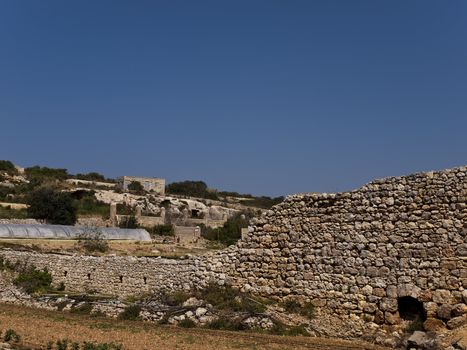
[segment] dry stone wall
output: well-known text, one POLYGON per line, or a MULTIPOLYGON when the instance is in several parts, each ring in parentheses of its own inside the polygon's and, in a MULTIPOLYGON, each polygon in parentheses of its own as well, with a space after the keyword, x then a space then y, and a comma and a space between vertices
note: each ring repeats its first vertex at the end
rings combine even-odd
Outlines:
POLYGON ((335 194, 307 194, 290 196, 262 217, 253 221, 249 232, 239 244, 237 273, 241 275, 236 281, 246 289, 279 297, 293 296, 310 299, 318 306, 340 314, 354 314, 379 323, 395 323, 399 322, 401 297, 411 297, 422 302, 428 317, 437 317, 446 320, 451 318, 454 305, 463 303, 467 284, 467 246, 466 242, 467 220, 467 167, 437 172, 432 172, 400 177, 393 177, 375 181, 355 191, 335 194), (447 308, 447 312, 440 316, 440 307, 447 308))
MULTIPOLYGON (((0 251, 0 256, 14 265, 18 262, 25 265, 32 265, 40 269, 47 268, 52 275, 54 285, 58 286, 63 282, 67 291, 78 292, 89 292, 115 296, 134 296, 164 290, 171 290, 190 289, 200 287, 212 281, 221 284, 225 283, 226 275, 218 271, 227 263, 214 257, 210 259, 208 265, 205 258, 199 257, 181 260, 161 258, 144 258, 111 256, 101 257, 73 255, 47 254, 4 249, 0 251)), ((222 256, 226 257, 229 253, 225 252, 222 256)))
POLYGON ((280 299, 296 298, 313 302, 320 310, 348 317, 358 316, 367 321, 390 324, 399 323, 404 303, 419 302, 428 318, 459 324, 467 320, 467 241, 467 166, 443 171, 388 178, 372 182, 355 191, 333 194, 303 194, 290 196, 282 203, 252 221, 248 231, 237 245, 215 254, 181 260, 154 258, 66 256, 2 250, 0 255, 12 261, 25 260, 41 268, 46 266, 52 273, 56 284, 64 282, 68 290, 81 291, 85 290, 114 295, 132 295, 160 290, 199 287, 214 279, 220 284, 230 283, 244 290, 280 299))

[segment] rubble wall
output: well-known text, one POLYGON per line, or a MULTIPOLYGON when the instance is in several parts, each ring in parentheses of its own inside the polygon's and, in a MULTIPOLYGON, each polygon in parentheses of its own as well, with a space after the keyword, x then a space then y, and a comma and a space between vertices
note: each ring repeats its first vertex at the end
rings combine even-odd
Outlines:
MULTIPOLYGON (((219 272, 221 267, 226 263, 213 256, 208 263, 203 257, 188 259, 144 258, 111 256, 98 257, 92 256, 50 254, 2 249, 0 253, 0 258, 13 264, 18 262, 24 265, 31 265, 41 269, 47 268, 53 278, 53 285, 58 286, 63 282, 67 291, 74 292, 80 292, 95 293, 114 296, 135 296, 164 290, 171 291, 183 289, 187 290, 200 287, 212 281, 221 284, 225 283, 226 275, 219 272)), ((227 257, 227 253, 221 255, 227 257)))
MULTIPOLYGON (((455 305, 464 301, 462 295, 467 285, 467 246, 466 242, 467 220, 467 167, 436 172, 422 173, 403 177, 392 177, 372 182, 355 191, 333 194, 306 194, 289 196, 284 202, 276 206, 262 217, 253 221, 249 231, 238 244, 237 283, 247 290, 281 298, 293 296, 310 299, 318 306, 339 314, 354 314, 379 323, 395 323, 399 321, 398 298, 409 296, 423 302, 428 317, 439 317, 438 308, 443 305, 455 305)), ((455 316, 448 312, 443 317, 455 316)))

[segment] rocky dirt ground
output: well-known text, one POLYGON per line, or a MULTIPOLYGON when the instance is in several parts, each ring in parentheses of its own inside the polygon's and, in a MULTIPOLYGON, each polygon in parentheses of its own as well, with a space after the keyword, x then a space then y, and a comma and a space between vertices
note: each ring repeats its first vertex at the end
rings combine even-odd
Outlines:
POLYGON ((323 350, 388 350, 386 348, 362 342, 318 338, 277 336, 245 332, 216 331, 204 329, 183 329, 174 327, 157 325, 135 321, 121 321, 104 318, 84 316, 29 308, 23 306, 0 304, 0 328, 3 330, 11 328, 21 335, 24 342, 34 349, 39 349, 49 341, 67 338, 73 341, 114 342, 121 343, 126 350, 162 349, 173 350, 177 349, 196 350, 227 350, 234 349, 267 350, 271 349, 280 350, 300 350, 304 349, 323 350))

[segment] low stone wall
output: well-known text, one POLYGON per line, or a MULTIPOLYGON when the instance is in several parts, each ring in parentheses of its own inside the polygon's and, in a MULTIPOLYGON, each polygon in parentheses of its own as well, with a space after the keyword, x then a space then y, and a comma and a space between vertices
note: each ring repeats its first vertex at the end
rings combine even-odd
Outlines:
POLYGON ((174 290, 198 288, 205 285, 211 281, 221 284, 225 283, 227 276, 222 273, 222 267, 226 265, 227 254, 223 254, 223 258, 212 256, 208 259, 204 257, 196 257, 188 259, 146 258, 108 256, 100 257, 73 255, 47 254, 3 249, 0 253, 0 257, 13 263, 19 262, 23 264, 29 264, 41 269, 47 268, 52 275, 54 285, 58 286, 62 281, 67 290, 73 292, 94 292, 107 295, 120 296, 138 295, 149 292, 155 292, 163 290, 174 290))

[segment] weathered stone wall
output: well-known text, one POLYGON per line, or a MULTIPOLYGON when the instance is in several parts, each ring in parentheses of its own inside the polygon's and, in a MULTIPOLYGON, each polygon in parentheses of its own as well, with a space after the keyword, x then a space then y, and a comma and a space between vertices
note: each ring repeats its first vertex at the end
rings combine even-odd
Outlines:
MULTIPOLYGON (((467 246, 466 242, 467 220, 467 167, 456 169, 412 175, 404 177, 393 177, 375 181, 355 191, 336 194, 308 194, 291 196, 268 212, 265 216, 253 221, 249 232, 239 244, 237 273, 241 275, 236 281, 246 289, 280 297, 295 296, 309 298, 317 305, 341 314, 355 314, 379 322, 393 323, 398 322, 398 297, 410 296, 422 301, 429 317, 439 316, 439 307, 444 304, 453 305, 463 302, 462 294, 467 285, 467 246)), ((448 319, 452 313, 448 312, 442 318, 448 319)))
POLYGON ((251 227, 236 246, 215 254, 183 260, 119 257, 86 257, 31 253, 2 250, 0 255, 12 261, 29 259, 31 264, 50 269, 57 284, 63 281, 69 290, 93 290, 104 294, 127 295, 156 290, 198 287, 213 279, 220 283, 229 282, 244 290, 271 296, 278 299, 293 298, 310 300, 323 311, 348 316, 357 315, 368 321, 393 324, 399 321, 398 298, 409 296, 421 301, 428 317, 447 321, 453 317, 467 317, 467 281, 467 167, 450 170, 377 180, 355 191, 335 194, 307 194, 290 196, 283 202, 251 222, 251 227))
MULTIPOLYGON (((189 289, 202 286, 211 281, 223 284, 226 278, 225 274, 220 272, 221 267, 226 265, 226 260, 212 257, 207 264, 206 258, 198 257, 182 260, 159 258, 118 257, 114 256, 98 257, 74 255, 47 254, 32 252, 16 251, 8 249, 0 250, 0 256, 13 264, 17 262, 35 266, 40 269, 47 268, 52 275, 54 285, 58 286, 62 281, 65 285, 67 291, 84 292, 94 292, 107 295, 120 296, 138 295, 149 292, 155 292, 163 290, 172 290, 189 289)), ((229 253, 225 252, 222 256, 227 257, 229 253)))

